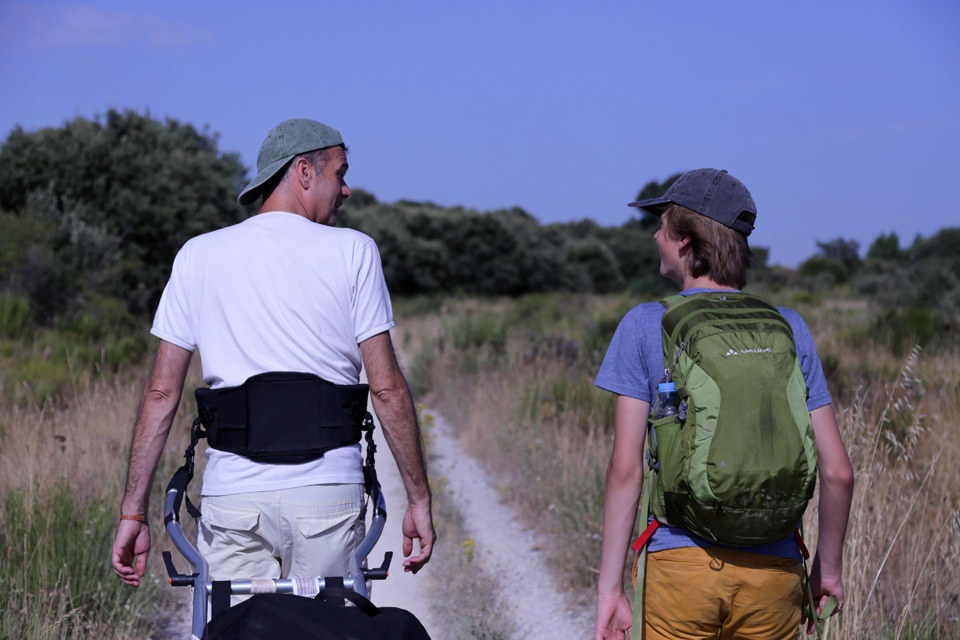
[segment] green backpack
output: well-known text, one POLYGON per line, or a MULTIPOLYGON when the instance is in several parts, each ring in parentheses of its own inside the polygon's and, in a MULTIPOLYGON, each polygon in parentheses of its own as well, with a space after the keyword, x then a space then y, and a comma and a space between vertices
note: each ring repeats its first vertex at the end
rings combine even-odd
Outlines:
POLYGON ((661 301, 667 308, 662 321, 663 358, 682 401, 679 415, 650 420, 648 436, 653 477, 650 507, 660 521, 682 527, 706 539, 727 545, 742 546, 775 542, 788 536, 797 526, 814 491, 817 465, 814 435, 806 404, 807 390, 798 359, 791 326, 777 308, 756 296, 738 292, 704 292, 686 296, 673 296, 661 301))

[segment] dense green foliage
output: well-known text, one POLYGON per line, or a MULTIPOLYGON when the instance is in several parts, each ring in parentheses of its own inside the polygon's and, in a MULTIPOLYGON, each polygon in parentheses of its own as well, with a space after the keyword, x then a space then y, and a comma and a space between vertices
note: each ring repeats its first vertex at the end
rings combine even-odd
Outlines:
POLYGON ((864 328, 864 335, 875 341, 890 344, 898 355, 904 355, 915 343, 923 346, 956 344, 960 337, 960 227, 944 228, 929 238, 917 236, 909 247, 901 247, 897 233, 880 234, 868 249, 864 258, 860 258, 859 245, 855 240, 839 238, 826 242, 817 242, 819 252, 802 263, 795 273, 785 273, 781 270, 761 270, 758 279, 776 290, 788 287, 818 294, 841 289, 853 296, 869 300, 875 314, 873 323, 864 328))
POLYGON ((377 240, 387 280, 392 292, 399 294, 459 293, 489 295, 517 295, 546 291, 603 292, 620 291, 631 285, 655 292, 667 291, 668 284, 658 274, 659 257, 650 232, 633 223, 617 228, 603 227, 590 220, 561 224, 542 225, 520 207, 485 213, 459 207, 445 208, 434 204, 403 201, 394 204, 380 203, 372 194, 358 189, 341 211, 341 224, 363 231, 377 240))
POLYGON ((239 221, 248 213, 235 200, 246 173, 236 154, 220 154, 216 137, 174 120, 159 121, 130 111, 110 111, 101 119, 90 120, 79 117, 60 127, 28 132, 16 127, 0 149, 0 224, 4 230, 0 248, 0 287, 27 295, 35 321, 47 325, 57 318, 75 318, 88 314, 96 323, 121 324, 151 311, 157 303, 176 251, 189 237, 239 221))
MULTIPOLYGON (((11 338, 44 326, 67 331, 78 340, 99 341, 141 325, 156 306, 177 249, 192 236, 242 220, 254 210, 241 208, 234 200, 248 173, 235 154, 218 152, 216 136, 170 119, 163 122, 129 111, 110 111, 100 119, 76 118, 60 127, 28 132, 16 127, 0 148, 0 309, 0 338, 11 338)), ((622 227, 603 227, 590 220, 542 225, 520 207, 490 212, 418 202, 383 203, 359 188, 341 210, 341 224, 361 230, 377 240, 388 284, 393 294, 518 295, 547 292, 607 293, 625 291, 656 297, 676 288, 658 274, 659 257, 652 237, 658 219, 640 211, 622 227)), ((881 234, 861 259, 858 242, 841 238, 817 243, 819 251, 796 270, 767 266, 768 249, 755 247, 757 266, 749 282, 774 291, 793 290, 818 294, 838 287, 875 300, 881 331, 907 334, 910 341, 928 342, 956 328, 960 305, 960 229, 954 227, 902 249, 896 234, 881 234)), ((649 181, 637 194, 638 199, 658 197, 680 176, 679 172, 662 181, 649 181)))
POLYGON ((960 332, 960 227, 943 229, 929 238, 917 237, 908 249, 900 249, 896 234, 880 236, 868 252, 866 259, 851 279, 851 288, 856 294, 869 298, 874 304, 878 313, 874 326, 875 337, 889 340, 898 353, 903 353, 914 344, 935 345, 958 340, 960 332))

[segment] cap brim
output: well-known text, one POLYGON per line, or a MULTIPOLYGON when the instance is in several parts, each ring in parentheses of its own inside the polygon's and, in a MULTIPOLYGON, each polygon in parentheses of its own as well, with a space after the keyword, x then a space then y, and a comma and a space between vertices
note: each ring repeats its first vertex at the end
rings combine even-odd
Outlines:
POLYGON ((260 197, 262 185, 269 180, 285 166, 295 155, 283 158, 272 163, 259 172, 243 190, 238 197, 239 204, 246 206, 254 203, 260 197))
POLYGON ((672 200, 665 197, 661 197, 651 199, 636 201, 628 204, 628 206, 640 208, 647 212, 657 216, 660 216, 668 205, 672 204, 672 200))

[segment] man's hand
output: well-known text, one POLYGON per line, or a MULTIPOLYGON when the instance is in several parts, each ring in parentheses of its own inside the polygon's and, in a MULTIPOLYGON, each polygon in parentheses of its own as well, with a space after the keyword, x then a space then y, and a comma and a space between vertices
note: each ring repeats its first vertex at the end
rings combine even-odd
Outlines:
POLYGON ((403 563, 404 571, 416 573, 430 560, 433 545, 436 539, 436 535, 433 525, 432 516, 430 508, 417 507, 410 505, 407 510, 402 521, 403 545, 403 554, 406 559, 403 563), (419 541, 419 555, 410 559, 413 550, 413 541, 416 537, 419 541))
POLYGON ((598 597, 595 627, 595 640, 621 640, 625 637, 629 640, 631 636, 632 618, 632 609, 624 594, 602 594, 598 597))
POLYGON ((112 564, 115 574, 125 583, 134 587, 139 587, 140 578, 144 576, 148 554, 151 546, 149 526, 145 523, 132 520, 121 520, 116 535, 112 551, 112 564))

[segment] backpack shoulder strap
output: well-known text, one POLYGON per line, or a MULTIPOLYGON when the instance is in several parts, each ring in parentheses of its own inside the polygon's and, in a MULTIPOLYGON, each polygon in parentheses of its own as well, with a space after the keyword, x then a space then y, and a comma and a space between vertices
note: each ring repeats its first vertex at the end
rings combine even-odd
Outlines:
POLYGON ((668 309, 682 300, 687 297, 679 294, 675 294, 675 295, 664 298, 659 301, 662 305, 668 309))
POLYGON ((633 545, 636 554, 632 574, 633 583, 635 588, 632 614, 631 637, 636 638, 643 638, 643 633, 645 576, 647 545, 650 536, 657 527, 658 521, 654 518, 654 524, 648 526, 647 522, 651 507, 653 488, 652 489, 654 470, 647 468, 644 472, 644 477, 639 514, 640 529, 644 532, 633 545))

